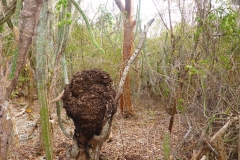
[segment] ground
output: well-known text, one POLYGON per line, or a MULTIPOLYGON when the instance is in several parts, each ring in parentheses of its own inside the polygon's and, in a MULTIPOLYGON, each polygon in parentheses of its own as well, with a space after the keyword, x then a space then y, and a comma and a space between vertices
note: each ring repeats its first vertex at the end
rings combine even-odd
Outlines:
MULTIPOLYGON (((151 159, 149 160, 163 159, 163 143, 164 135, 167 131, 170 117, 164 110, 164 106, 160 103, 148 97, 142 98, 133 97, 132 98, 134 104, 135 116, 127 119, 125 119, 117 112, 114 118, 112 130, 113 136, 112 142, 104 143, 102 150, 103 155, 110 160, 121 159, 132 160, 139 159, 151 159)), ((18 133, 20 144, 13 155, 12 159, 35 160, 39 160, 44 158, 43 152, 40 148, 40 130, 39 126, 30 137, 28 135, 33 129, 39 117, 39 107, 36 100, 34 105, 34 109, 32 113, 25 112, 15 119, 18 130, 18 133)), ((53 137, 54 159, 65 159, 66 148, 71 144, 71 140, 65 137, 57 123, 56 108, 50 108, 54 122, 53 128, 54 130, 53 137)), ((171 137, 171 154, 177 153, 177 146, 181 143, 184 136, 187 133, 188 127, 183 115, 177 113, 175 120, 171 137)), ((14 115, 19 114, 27 103, 23 100, 15 99, 12 102, 11 108, 14 115)), ((68 132, 73 132, 73 124, 65 126, 68 132)), ((62 117, 66 118, 64 109, 62 112, 62 117)))

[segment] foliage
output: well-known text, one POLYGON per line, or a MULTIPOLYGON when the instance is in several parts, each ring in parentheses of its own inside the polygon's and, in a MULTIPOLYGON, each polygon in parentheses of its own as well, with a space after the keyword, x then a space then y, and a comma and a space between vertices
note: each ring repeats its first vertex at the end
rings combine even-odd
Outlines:
MULTIPOLYGON (((146 91, 167 110, 171 109, 175 106, 181 113, 194 116, 200 119, 200 121, 193 121, 196 130, 206 132, 210 136, 225 123, 225 119, 221 117, 229 117, 237 114, 233 111, 238 111, 240 99, 239 88, 240 73, 239 68, 240 61, 239 54, 240 50, 239 45, 240 39, 239 16, 239 12, 226 3, 220 1, 218 7, 214 8, 206 7, 198 10, 192 15, 196 20, 192 23, 180 22, 175 24, 172 30, 161 30, 161 34, 157 29, 150 31, 157 34, 153 36, 149 37, 145 43, 144 49, 136 62, 136 65, 132 65, 131 77, 132 79, 132 91, 137 86, 136 79, 137 73, 141 81, 138 92, 146 91), (217 123, 217 119, 221 119, 221 123, 217 123)), ((122 21, 122 15, 113 13, 107 9, 105 4, 99 5, 96 18, 89 22, 88 15, 82 15, 75 21, 71 12, 65 12, 61 15, 70 1, 64 0, 58 0, 53 9, 52 21, 51 42, 50 51, 47 57, 56 60, 57 50, 63 38, 56 34, 63 33, 66 28, 72 26, 68 40, 64 51, 70 76, 79 71, 84 69, 101 68, 110 74, 114 81, 114 85, 118 84, 122 49, 122 40, 123 36, 122 21), (106 54, 99 53, 99 48, 103 49, 106 54), (93 40, 97 43, 98 47, 93 47, 93 40), (63 16, 58 20, 53 19, 59 16, 63 16), (82 21, 87 20, 87 25, 82 21)), ((15 51, 11 49, 14 45, 14 34, 4 26, 4 42, 5 60, 12 59, 11 62, 4 62, 11 65, 13 75, 17 55, 15 51)), ((18 87, 25 86, 32 77, 28 73, 28 65, 21 74, 18 80, 18 87)), ((228 159, 234 159, 234 148, 231 144, 231 140, 226 143, 230 157, 228 159)), ((225 136, 230 140, 237 135, 235 130, 225 136)), ((57 72, 57 84, 61 83, 62 76, 61 72, 57 72)), ((48 63, 49 74, 51 75, 54 64, 48 63)), ((168 138, 167 134, 164 140, 164 144, 168 147, 168 138)), ((138 41, 138 33, 136 33, 135 45, 138 41)), ((54 92, 59 92, 59 88, 53 88, 54 92)), ((184 151, 190 154, 193 150, 189 150, 184 151)), ((167 155, 169 154, 167 148, 165 151, 167 155)), ((50 79, 46 84, 52 83, 50 79)), ((159 20, 158 25, 163 22, 159 20)), ((83 12, 80 7, 81 14, 83 12)))

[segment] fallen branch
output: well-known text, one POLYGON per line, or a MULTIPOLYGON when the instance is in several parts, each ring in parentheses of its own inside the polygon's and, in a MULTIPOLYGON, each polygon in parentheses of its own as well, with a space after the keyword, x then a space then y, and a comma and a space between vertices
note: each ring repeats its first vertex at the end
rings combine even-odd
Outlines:
POLYGON ((145 27, 144 31, 141 33, 140 40, 136 49, 132 56, 128 60, 123 72, 119 85, 116 97, 115 98, 116 103, 120 97, 120 95, 121 95, 123 91, 123 87, 129 70, 130 68, 131 63, 133 62, 140 52, 141 49, 143 45, 146 38, 146 33, 147 35, 148 30, 152 23, 155 19, 154 18, 150 20, 145 27))
POLYGON ((208 148, 218 157, 219 157, 219 154, 213 146, 205 139, 203 141, 206 145, 207 143, 208 148))
MULTIPOLYGON (((217 138, 222 136, 227 130, 230 125, 236 120, 238 120, 239 117, 235 117, 230 119, 229 119, 227 123, 220 129, 218 131, 210 140, 210 143, 213 143, 217 138)), ((193 155, 191 159, 191 160, 195 160, 200 159, 201 155, 205 154, 204 153, 204 151, 205 147, 202 146, 197 152, 193 153, 193 155)))

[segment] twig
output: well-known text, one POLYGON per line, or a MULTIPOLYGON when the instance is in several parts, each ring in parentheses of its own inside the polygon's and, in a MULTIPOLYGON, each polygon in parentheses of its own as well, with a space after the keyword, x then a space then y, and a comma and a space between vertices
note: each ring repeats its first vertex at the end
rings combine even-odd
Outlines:
POLYGON ((26 112, 26 109, 28 105, 24 106, 24 107, 21 112, 14 116, 17 117, 18 117, 22 115, 26 112))
POLYGON ((218 157, 219 157, 219 153, 213 148, 215 147, 211 147, 213 146, 205 139, 203 141, 206 145, 207 143, 207 145, 212 152, 218 157))
MULTIPOLYGON (((227 123, 220 129, 218 131, 210 140, 210 143, 213 143, 218 137, 222 136, 223 133, 225 133, 229 126, 236 120, 238 120, 239 116, 229 119, 227 123)), ((204 150, 204 147, 202 147, 195 153, 194 153, 191 159, 192 160, 200 159, 198 158, 203 154, 204 150)))
POLYGON ((54 103, 60 100, 62 97, 64 93, 64 89, 56 98, 50 101, 52 103, 54 103))
POLYGON ((40 118, 38 118, 38 119, 30 132, 29 131, 28 137, 30 137, 38 127, 40 123, 40 118))
POLYGON ((147 24, 147 25, 142 33, 141 32, 140 40, 136 49, 132 56, 128 60, 123 72, 119 85, 116 97, 115 98, 116 103, 120 97, 121 93, 122 95, 123 88, 128 72, 130 68, 131 63, 133 62, 140 52, 141 49, 143 45, 146 38, 146 33, 147 35, 148 30, 152 23, 155 19, 154 18, 150 20, 147 24))
POLYGON ((240 114, 237 110, 233 108, 231 104, 223 97, 220 95, 216 95, 219 97, 228 105, 230 106, 230 107, 236 115, 240 115, 240 114))

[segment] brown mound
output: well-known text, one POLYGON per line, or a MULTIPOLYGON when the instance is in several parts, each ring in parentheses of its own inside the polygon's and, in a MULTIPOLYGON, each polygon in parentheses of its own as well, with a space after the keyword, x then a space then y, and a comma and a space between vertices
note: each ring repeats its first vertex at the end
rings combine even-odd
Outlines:
POLYGON ((103 70, 97 69, 92 69, 76 73, 73 77, 71 83, 65 87, 64 95, 62 97, 65 110, 66 110, 68 116, 73 119, 75 127, 75 131, 74 136, 77 140, 80 145, 86 146, 89 140, 95 135, 99 135, 102 129, 102 127, 105 123, 107 119, 111 119, 115 112, 116 112, 117 108, 114 104, 114 99, 116 94, 112 86, 112 81, 108 73, 104 72, 103 70), (110 117, 104 117, 106 112, 108 113, 105 115, 110 115, 110 117))

